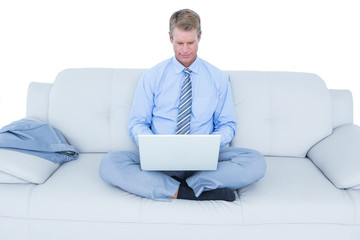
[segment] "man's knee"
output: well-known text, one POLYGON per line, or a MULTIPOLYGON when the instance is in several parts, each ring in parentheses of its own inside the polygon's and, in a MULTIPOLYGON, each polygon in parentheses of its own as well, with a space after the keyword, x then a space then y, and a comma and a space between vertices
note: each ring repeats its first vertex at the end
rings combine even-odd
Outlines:
POLYGON ((110 184, 109 177, 113 168, 113 156, 112 158, 113 153, 109 153, 105 155, 101 161, 99 169, 99 174, 102 179, 109 184, 110 184))
POLYGON ((109 184, 113 184, 115 177, 119 182, 119 176, 123 175, 119 172, 128 164, 125 162, 130 161, 128 156, 127 156, 126 152, 110 152, 104 156, 101 162, 99 170, 99 174, 102 179, 109 184))
POLYGON ((251 149, 246 149, 238 148, 237 150, 240 157, 245 157, 243 158, 247 159, 246 164, 247 165, 249 169, 253 174, 254 179, 258 180, 264 177, 266 170, 266 161, 263 155, 259 152, 255 150, 251 149))
POLYGON ((249 156, 251 160, 252 171, 254 172, 255 178, 260 179, 264 177, 266 170, 266 161, 263 155, 259 152, 255 150, 251 149, 247 149, 250 156, 249 156))
POLYGON ((257 178, 260 179, 264 177, 265 176, 266 168, 267 168, 266 161, 263 155, 259 153, 254 159, 254 169, 255 169, 257 174, 257 178))

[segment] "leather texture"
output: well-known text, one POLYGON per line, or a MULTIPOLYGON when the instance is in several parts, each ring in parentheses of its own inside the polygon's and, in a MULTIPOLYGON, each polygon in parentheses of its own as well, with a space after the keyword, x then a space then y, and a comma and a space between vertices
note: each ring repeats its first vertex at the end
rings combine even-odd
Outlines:
POLYGON ((33 118, 39 120, 43 122, 48 122, 49 97, 53 84, 51 83, 43 83, 33 82, 31 83, 30 83, 28 92, 27 97, 27 101, 26 116, 29 118, 33 118))
POLYGON ((220 201, 208 201, 202 202, 183 200, 174 200, 170 202, 158 202, 138 197, 104 183, 98 175, 98 167, 104 154, 81 154, 79 159, 62 165, 44 185, 24 184, 0 184, 0 192, 6 192, 5 198, 0 198, 0 236, 10 236, 14 239, 45 239, 52 235, 51 239, 116 239, 166 239, 174 231, 180 231, 175 240, 182 237, 216 239, 222 236, 232 237, 239 235, 248 239, 263 239, 268 234, 267 239, 305 239, 340 239, 356 240, 359 235, 359 216, 360 191, 350 190, 339 190, 328 181, 308 158, 267 157, 268 173, 262 180, 238 191, 236 201, 231 203, 220 201), (19 226, 18 231, 11 232, 3 226, 7 226, 13 229, 13 224, 19 226), (27 224, 23 226, 24 219, 27 224))
POLYGON ((229 72, 237 120, 237 133, 230 145, 234 147, 242 147, 254 149, 259 151, 265 155, 276 156, 287 156, 304 157, 309 149, 317 142, 331 133, 332 127, 332 121, 331 119, 332 109, 329 91, 326 87, 324 81, 316 75, 305 73, 275 72, 248 72, 236 71, 234 72, 229 72))
POLYGON ((332 134, 318 143, 309 151, 308 156, 314 163, 336 187, 341 189, 352 188, 356 188, 360 189, 360 127, 353 124, 347 124, 334 129, 332 134))
POLYGON ((0 191, 1 195, 0 202, 0 217, 17 218, 27 219, 28 217, 29 202, 32 191, 36 186, 35 184, 0 184, 0 191))
MULTIPOLYGON (((316 75, 304 73, 272 72, 229 72, 230 79, 237 116, 237 131, 242 134, 236 134, 230 146, 254 148, 266 155, 304 157, 309 149, 317 142, 331 133, 332 127, 332 106, 330 94, 323 80, 316 75), (291 144, 294 140, 298 144, 291 144)), ((105 152, 119 150, 134 150, 136 146, 128 135, 127 126, 128 117, 136 84, 144 70, 128 69, 68 69, 58 74, 51 90, 49 102, 49 122, 56 128, 60 129, 70 143, 78 148, 80 152, 105 152)))
POLYGON ((128 119, 137 82, 140 78, 144 70, 127 69, 68 69, 59 73, 53 85, 49 100, 49 121, 55 128, 59 128, 70 144, 75 146, 81 152, 105 152, 121 150, 132 150, 136 149, 136 145, 129 136, 127 127, 128 119))
POLYGON ((50 161, 36 156, 4 149, 0 149, 0 171, 14 177, 12 179, 8 177, 7 181, 2 181, 0 176, 0 183, 22 183, 26 183, 26 182, 38 184, 44 183, 59 166, 59 164, 54 163, 50 161))
POLYGON ((254 184, 239 190, 241 203, 243 208, 243 212, 244 224, 285 223, 301 224, 302 223, 316 223, 329 224, 333 223, 346 224, 354 224, 353 211, 354 203, 349 199, 347 191, 343 191, 338 189, 329 182, 314 164, 307 158, 266 157, 268 167, 265 177, 261 180, 254 184))
MULTIPOLYGON (((346 90, 328 90, 322 80, 314 74, 270 72, 229 72, 238 120, 237 134, 231 145, 252 147, 266 154, 267 170, 265 177, 259 181, 237 191, 235 202, 174 200, 170 202, 157 202, 139 197, 107 184, 99 176, 99 164, 105 153, 111 151, 137 149, 127 133, 127 122, 136 85, 144 70, 140 69, 69 69, 60 73, 53 84, 32 83, 29 88, 27 111, 28 116, 42 120, 46 119, 63 133, 67 140, 81 152, 79 159, 62 165, 42 184, 0 184, 0 239, 23 240, 74 239, 78 240, 113 239, 207 239, 237 238, 256 240, 269 239, 360 240, 360 189, 339 189, 326 177, 326 171, 315 165, 306 155, 309 149, 326 137, 332 138, 337 132, 330 136, 333 127, 352 123, 352 94, 346 90)), ((340 159, 321 157, 323 164, 340 159)), ((336 151, 336 147, 330 143, 331 151, 336 151)))
POLYGON ((342 224, 355 224, 354 213, 354 205, 349 196, 350 192, 354 197, 354 203, 360 196, 359 191, 349 190, 339 190, 330 183, 308 158, 266 157, 268 169, 266 176, 260 181, 238 191, 236 201, 232 203, 220 201, 201 201, 175 200, 171 202, 160 202, 138 197, 115 187, 110 186, 103 182, 98 174, 98 167, 104 154, 81 154, 79 159, 62 165, 45 184, 37 185, 30 184, 12 185, 7 185, 8 199, 2 203, 18 201, 24 204, 18 210, 18 216, 27 217, 33 219, 44 219, 82 221, 97 221, 131 223, 194 224, 239 225, 295 223, 342 224), (23 193, 23 197, 20 197, 19 193, 23 193))
POLYGON ((358 240, 360 235, 360 228, 356 225, 326 224, 272 224, 250 225, 203 225, 181 224, 157 224, 135 223, 99 222, 77 221, 69 221, 59 220, 53 221, 49 220, 27 219, 29 220, 4 218, 0 217, 0 231, 2 239, 19 240, 27 239, 28 240, 62 240, 66 239, 73 240, 97 240, 101 239, 112 240, 124 239, 139 240, 154 240, 169 239, 169 235, 173 240, 194 239, 207 239, 211 240, 228 239, 235 239, 258 240, 263 239, 276 240, 281 239, 302 240, 306 239, 313 240, 358 240))
POLYGON ((332 89, 330 90, 329 90, 332 102, 332 110, 333 128, 336 128, 340 126, 353 123, 353 104, 352 95, 350 91, 348 90, 340 90, 332 89))
POLYGON ((29 183, 29 182, 12 175, 4 172, 0 171, 0 183, 29 183))
POLYGON ((115 187, 110 186, 101 179, 98 173, 100 162, 104 154, 81 154, 78 160, 66 163, 61 166, 45 184, 37 186, 32 193, 29 214, 29 218, 40 219, 69 220, 100 221, 137 222, 139 219, 141 210, 140 205, 142 199, 115 187))

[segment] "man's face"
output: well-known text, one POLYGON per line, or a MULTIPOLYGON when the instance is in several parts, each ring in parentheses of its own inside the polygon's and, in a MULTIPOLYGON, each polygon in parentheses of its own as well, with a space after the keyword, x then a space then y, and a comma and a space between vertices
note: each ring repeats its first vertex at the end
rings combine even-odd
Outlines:
POLYGON ((177 59, 184 67, 189 67, 195 60, 197 55, 198 45, 199 42, 201 37, 201 32, 199 38, 197 32, 196 28, 195 30, 185 31, 178 28, 174 28, 173 31, 173 36, 172 38, 170 34, 170 40, 173 45, 174 52, 177 59))

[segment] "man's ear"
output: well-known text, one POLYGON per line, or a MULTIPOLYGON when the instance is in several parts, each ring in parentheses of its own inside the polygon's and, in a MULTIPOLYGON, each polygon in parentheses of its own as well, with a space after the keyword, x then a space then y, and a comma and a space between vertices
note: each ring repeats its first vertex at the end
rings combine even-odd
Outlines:
POLYGON ((173 43, 173 39, 170 32, 169 33, 170 42, 173 43))
POLYGON ((201 31, 198 35, 198 41, 200 41, 202 34, 202 33, 201 31))

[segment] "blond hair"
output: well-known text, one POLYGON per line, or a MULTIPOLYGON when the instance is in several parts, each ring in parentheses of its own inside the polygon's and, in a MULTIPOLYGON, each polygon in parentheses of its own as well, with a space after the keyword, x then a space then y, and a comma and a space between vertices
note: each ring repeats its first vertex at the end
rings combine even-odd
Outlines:
POLYGON ((172 15, 169 22, 169 31, 172 38, 173 36, 173 29, 176 27, 180 29, 185 31, 189 31, 195 29, 197 30, 198 37, 200 37, 201 32, 200 17, 197 13, 189 9, 184 9, 177 11, 172 14, 172 15))

